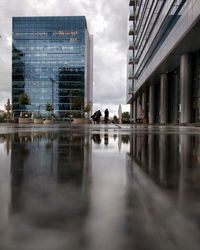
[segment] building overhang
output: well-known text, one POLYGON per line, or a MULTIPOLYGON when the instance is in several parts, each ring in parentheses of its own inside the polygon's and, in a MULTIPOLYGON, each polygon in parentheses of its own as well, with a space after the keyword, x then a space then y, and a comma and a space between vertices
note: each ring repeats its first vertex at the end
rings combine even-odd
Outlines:
MULTIPOLYGON (((177 43, 175 47, 162 61, 159 65, 143 83, 138 86, 135 90, 137 92, 142 88, 147 85, 157 83, 161 80, 160 79, 161 74, 170 72, 176 69, 180 64, 180 58, 182 54, 188 53, 192 53, 196 51, 200 50, 200 18, 187 34, 183 37, 181 41, 177 43)), ((144 73, 142 74, 145 74, 145 70, 144 73)))

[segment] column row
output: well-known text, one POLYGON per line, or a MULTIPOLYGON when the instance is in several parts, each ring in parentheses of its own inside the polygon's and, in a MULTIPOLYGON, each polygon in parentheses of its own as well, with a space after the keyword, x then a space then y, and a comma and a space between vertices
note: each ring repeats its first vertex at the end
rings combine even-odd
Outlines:
POLYGON ((151 124, 158 123, 162 124, 173 123, 178 123, 178 122, 182 124, 191 123, 192 111, 192 67, 191 58, 190 54, 185 54, 181 56, 180 65, 180 83, 178 88, 178 84, 177 73, 169 77, 168 72, 161 75, 159 84, 150 84, 148 88, 142 90, 141 93, 136 96, 133 105, 133 120, 137 123, 147 123, 151 124))

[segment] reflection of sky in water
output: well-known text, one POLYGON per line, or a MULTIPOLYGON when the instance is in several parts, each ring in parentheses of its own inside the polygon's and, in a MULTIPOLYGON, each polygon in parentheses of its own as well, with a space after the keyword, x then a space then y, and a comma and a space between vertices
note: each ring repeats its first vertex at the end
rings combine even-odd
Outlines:
POLYGON ((0 238, 0 249, 40 250, 75 249, 87 249, 96 250, 107 249, 112 250, 131 249, 188 249, 198 249, 200 241, 199 229, 200 213, 200 163, 199 159, 200 151, 199 136, 173 134, 135 134, 112 132, 102 131, 68 133, 64 132, 23 132, 7 135, 0 135, 0 238))

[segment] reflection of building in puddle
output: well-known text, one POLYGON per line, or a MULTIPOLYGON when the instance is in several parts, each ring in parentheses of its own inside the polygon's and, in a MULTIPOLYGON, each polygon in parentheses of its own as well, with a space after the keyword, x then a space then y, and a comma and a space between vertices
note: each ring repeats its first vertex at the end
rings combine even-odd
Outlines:
POLYGON ((130 142, 130 135, 128 134, 121 134, 121 132, 119 132, 118 135, 118 149, 120 153, 122 146, 122 144, 127 144, 127 146, 130 142))
POLYGON ((11 146, 11 134, 4 134, 0 135, 0 144, 4 144, 6 152, 8 153, 6 154, 9 154, 11 146))
POLYGON ((130 151, 127 155, 126 163, 127 175, 126 208, 125 217, 124 230, 128 235, 126 245, 131 249, 137 248, 148 249, 149 245, 153 249, 162 249, 164 242, 168 242, 171 249, 197 249, 199 244, 199 238, 197 233, 199 230, 199 225, 197 221, 199 217, 199 211, 200 167, 198 156, 200 147, 199 140, 199 136, 193 136, 185 134, 151 134, 147 135, 139 134, 134 134, 131 136, 130 151), (146 239, 148 234, 148 240, 141 241, 140 239, 146 239), (162 232, 159 232, 158 228, 162 228, 162 232))
POLYGON ((90 196, 88 186, 91 182, 91 146, 89 134, 75 133, 50 133, 28 134, 24 135, 15 134, 12 141, 11 164, 11 215, 21 214, 38 226, 48 227, 65 226, 71 226, 74 219, 80 219, 80 224, 83 214, 87 214, 90 196), (66 219, 68 223, 65 224, 66 219))
MULTIPOLYGON (((11 134, 1 134, 0 137, 0 205, 0 230, 2 233, 6 229, 9 222, 9 214, 10 194, 10 171, 9 167, 10 161, 11 138, 11 134)), ((1 234, 0 239, 0 249, 4 249, 1 246, 1 238, 3 234, 1 234)))
POLYGON ((198 136, 171 134, 133 134, 131 136, 129 157, 133 160, 133 165, 136 164, 158 184, 163 187, 172 189, 181 190, 186 185, 193 185, 197 184, 197 177, 196 180, 191 181, 192 176, 200 176, 200 167, 199 158, 198 158, 200 149, 199 138, 198 136))

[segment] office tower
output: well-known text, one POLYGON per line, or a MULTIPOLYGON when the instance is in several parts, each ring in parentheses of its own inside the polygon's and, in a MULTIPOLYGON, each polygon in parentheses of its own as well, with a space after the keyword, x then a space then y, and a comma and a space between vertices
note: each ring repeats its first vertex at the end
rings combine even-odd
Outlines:
POLYGON ((71 114, 77 114, 83 111, 84 105, 89 104, 92 108, 92 103, 93 61, 92 36, 89 34, 85 17, 81 16, 61 16, 57 17, 13 17, 13 22, 12 73, 12 94, 13 112, 17 117, 23 109, 34 114, 38 114, 47 115, 46 107, 47 103, 52 105, 54 115, 58 117, 65 117, 71 114), (27 93, 30 99, 30 104, 25 107, 19 103, 20 94, 27 93), (79 104, 76 103, 79 99, 79 104))

